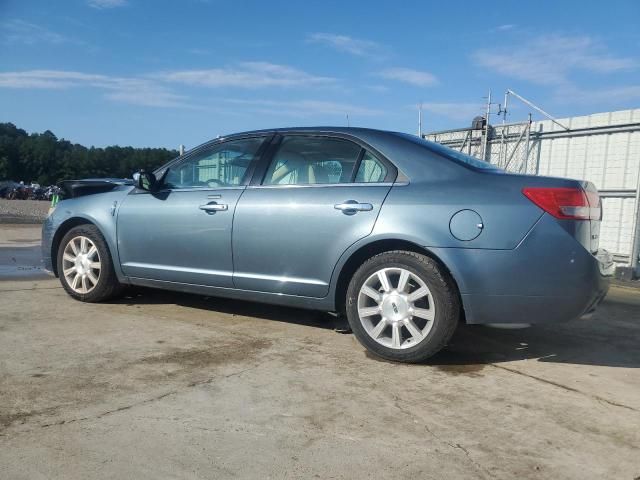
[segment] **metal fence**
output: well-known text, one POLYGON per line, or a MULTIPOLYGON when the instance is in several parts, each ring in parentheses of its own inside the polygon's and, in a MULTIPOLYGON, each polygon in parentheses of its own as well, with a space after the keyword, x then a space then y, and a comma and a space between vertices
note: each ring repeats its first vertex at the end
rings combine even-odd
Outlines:
POLYGON ((487 126, 483 129, 459 129, 435 132, 424 135, 426 139, 438 142, 449 147, 497 165, 509 171, 520 173, 535 173, 535 164, 529 162, 529 158, 535 158, 536 143, 531 141, 531 132, 532 122, 514 123, 496 126, 489 126, 487 139, 487 126))
POLYGON ((424 137, 497 165, 511 172, 584 179, 592 182, 599 188, 603 203, 603 221, 601 226, 600 243, 602 247, 612 252, 618 262, 631 266, 637 270, 640 235, 638 235, 639 219, 640 131, 640 109, 635 109, 562 119, 561 123, 569 128, 564 129, 550 121, 512 123, 475 129, 459 129, 427 133, 424 137))

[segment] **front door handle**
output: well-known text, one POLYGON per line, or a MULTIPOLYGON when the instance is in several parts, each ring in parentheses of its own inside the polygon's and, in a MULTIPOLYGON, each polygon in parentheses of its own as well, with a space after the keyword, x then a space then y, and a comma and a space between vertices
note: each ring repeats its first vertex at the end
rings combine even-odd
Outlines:
POLYGON ((343 211, 345 213, 354 213, 360 211, 369 211, 373 210, 373 205, 369 203, 360 203, 354 200, 347 200, 345 202, 333 205, 335 209, 343 211))
POLYGON ((207 212, 211 212, 224 211, 228 210, 228 205, 226 204, 220 204, 213 202, 212 203, 203 205, 200 205, 199 208, 200 209, 207 212))

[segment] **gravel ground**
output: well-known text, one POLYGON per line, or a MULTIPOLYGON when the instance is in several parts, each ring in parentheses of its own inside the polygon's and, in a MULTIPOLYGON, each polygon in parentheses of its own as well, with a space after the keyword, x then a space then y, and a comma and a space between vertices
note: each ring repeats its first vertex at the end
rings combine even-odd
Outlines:
POLYGON ((23 200, 14 200, 0 199, 0 224, 6 223, 21 224, 39 223, 43 222, 46 217, 49 206, 49 201, 23 200))

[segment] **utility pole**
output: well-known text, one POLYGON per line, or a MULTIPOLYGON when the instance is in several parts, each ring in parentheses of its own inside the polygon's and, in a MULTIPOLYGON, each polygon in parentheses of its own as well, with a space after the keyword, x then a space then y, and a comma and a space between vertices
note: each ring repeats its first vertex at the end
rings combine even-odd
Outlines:
MULTIPOLYGON (((532 124, 532 114, 529 112, 528 117, 527 133, 526 140, 524 166, 524 174, 527 174, 530 149, 531 128, 532 124)), ((536 169, 536 175, 538 174, 537 167, 536 169)))
POLYGON ((185 146, 182 144, 180 144, 179 147, 179 154, 180 156, 184 155, 185 150, 185 146))
POLYGON ((506 119, 508 111, 508 107, 509 91, 507 90, 504 95, 504 102, 503 107, 499 109, 499 113, 501 113, 503 118, 502 119, 501 143, 498 161, 498 165, 505 165, 507 161, 507 152, 505 148, 505 136, 507 135, 506 128, 506 119), (501 158, 504 154, 504 163, 501 163, 501 158))
POLYGON ((488 142, 489 130, 489 121, 491 105, 491 90, 489 90, 487 100, 486 112, 485 121, 485 133, 483 141, 482 152, 482 160, 487 161, 486 158, 488 142))
POLYGON ((506 118, 508 110, 508 106, 509 90, 505 91, 503 107, 501 110, 501 112, 503 116, 503 126, 506 122, 506 118))
POLYGON ((350 122, 349 115, 347 112, 346 117, 347 127, 350 127, 350 122))

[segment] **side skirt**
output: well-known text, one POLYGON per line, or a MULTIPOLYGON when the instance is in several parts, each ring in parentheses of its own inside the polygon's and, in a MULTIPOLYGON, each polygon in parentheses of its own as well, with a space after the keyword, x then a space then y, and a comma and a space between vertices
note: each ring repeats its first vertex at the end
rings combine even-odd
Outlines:
POLYGON ((327 311, 335 311, 335 303, 331 300, 332 296, 321 298, 307 297, 265 292, 260 292, 228 288, 216 287, 157 280, 146 279, 135 277, 128 277, 128 281, 132 285, 211 296, 227 298, 292 307, 314 310, 327 311))

